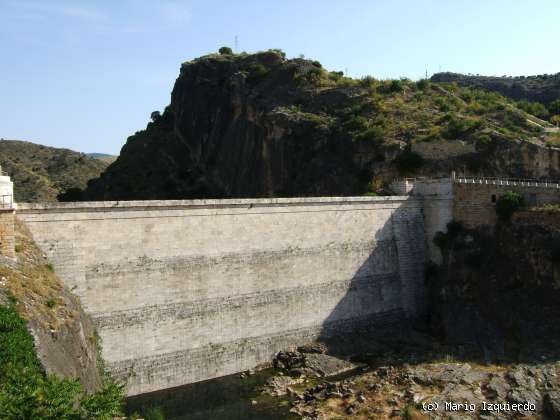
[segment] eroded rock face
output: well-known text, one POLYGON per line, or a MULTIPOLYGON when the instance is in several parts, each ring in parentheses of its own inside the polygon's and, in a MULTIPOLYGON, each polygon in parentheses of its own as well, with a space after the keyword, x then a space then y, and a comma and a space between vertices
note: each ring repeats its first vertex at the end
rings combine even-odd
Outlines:
POLYGON ((14 260, 7 259, 0 256, 0 304, 4 304, 8 296, 16 297, 18 303, 16 307, 21 316, 26 319, 28 328, 33 337, 37 355, 46 373, 65 378, 78 378, 87 393, 92 393, 100 389, 102 380, 100 367, 98 363, 98 341, 92 319, 85 313, 79 299, 63 286, 60 280, 53 271, 45 255, 34 242, 32 235, 22 222, 16 219, 16 243, 19 249, 14 260))
POLYGON ((100 387, 101 381, 97 357, 95 330, 93 323, 90 317, 86 315, 77 298, 65 290, 60 293, 60 298, 64 300, 66 305, 75 315, 72 319, 68 319, 65 323, 55 330, 50 329, 41 324, 40 320, 34 319, 30 320, 28 326, 34 337, 37 354, 47 373, 53 373, 60 377, 71 378, 78 378, 88 393, 97 391, 100 387))
POLYGON ((433 284, 432 297, 434 302, 432 314, 433 330, 451 343, 465 345, 479 351, 487 361, 512 360, 526 362, 552 360, 559 357, 560 329, 556 321, 560 316, 558 303, 560 299, 559 255, 560 243, 560 218, 558 213, 537 212, 532 211, 517 213, 510 223, 502 223, 495 227, 495 234, 491 234, 486 230, 464 231, 456 236, 444 251, 445 262, 440 269, 441 283, 433 284))
POLYGON ((305 60, 286 61, 279 55, 271 52, 252 55, 244 59, 230 59, 223 57, 197 60, 183 65, 172 93, 171 103, 162 116, 142 131, 129 138, 116 163, 98 180, 92 183, 86 192, 86 198, 100 199, 250 197, 320 195, 325 193, 346 195, 357 192, 358 169, 352 166, 351 140, 346 136, 340 136, 330 124, 329 114, 316 109, 334 100, 337 105, 350 101, 354 93, 348 89, 340 89, 335 98, 301 88, 294 79, 295 74, 303 72, 313 64, 305 60), (317 113, 302 112, 300 107, 303 102, 317 113))

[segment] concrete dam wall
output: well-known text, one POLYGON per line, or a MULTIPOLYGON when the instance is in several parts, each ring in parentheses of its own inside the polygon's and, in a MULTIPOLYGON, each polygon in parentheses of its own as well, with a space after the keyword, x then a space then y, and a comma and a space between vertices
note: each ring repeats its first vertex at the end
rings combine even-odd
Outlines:
POLYGON ((428 254, 422 198, 412 196, 375 197, 112 202, 25 204, 18 205, 17 216, 24 221, 68 288, 80 297, 86 311, 93 317, 102 340, 104 361, 116 377, 126 381, 128 395, 134 395, 240 372, 270 361, 276 351, 314 339, 333 337, 366 326, 384 325, 409 319, 421 309, 424 300, 423 267, 428 254))

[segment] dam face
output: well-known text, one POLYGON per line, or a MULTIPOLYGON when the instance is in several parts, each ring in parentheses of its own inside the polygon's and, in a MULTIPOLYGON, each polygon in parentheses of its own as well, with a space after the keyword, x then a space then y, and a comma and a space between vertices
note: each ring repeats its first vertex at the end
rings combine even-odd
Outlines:
POLYGON ((237 373, 270 361, 276 352, 289 346, 349 333, 358 328, 392 324, 414 317, 424 304, 423 269, 428 253, 422 199, 414 196, 376 197, 111 202, 32 204, 18 204, 17 215, 30 229, 36 241, 53 263, 57 273, 69 289, 80 297, 86 311, 95 321, 102 343, 102 355, 110 371, 119 379, 126 381, 128 394, 133 395, 237 373))

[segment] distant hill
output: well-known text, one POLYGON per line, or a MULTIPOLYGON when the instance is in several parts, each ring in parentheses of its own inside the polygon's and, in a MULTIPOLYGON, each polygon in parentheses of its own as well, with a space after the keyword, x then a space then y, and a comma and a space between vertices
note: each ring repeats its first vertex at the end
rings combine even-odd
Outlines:
POLYGON ((560 98, 560 73, 549 75, 545 75, 510 77, 504 76, 500 77, 490 76, 469 75, 447 72, 434 74, 430 79, 434 82, 445 82, 450 83, 455 82, 460 86, 465 87, 480 88, 491 91, 494 91, 517 101, 526 100, 532 102, 539 102, 546 105, 560 98))
POLYGON ((15 184, 14 190, 16 202, 28 202, 57 201, 57 198, 71 197, 72 191, 84 188, 89 179, 98 177, 109 164, 104 161, 90 157, 85 154, 65 149, 55 148, 36 144, 24 141, 8 140, 0 140, 0 164, 3 170, 11 176, 15 184))
POLYGON ((113 162, 117 159, 117 156, 108 154, 100 153, 87 153, 86 155, 93 158, 103 161, 109 164, 113 162))

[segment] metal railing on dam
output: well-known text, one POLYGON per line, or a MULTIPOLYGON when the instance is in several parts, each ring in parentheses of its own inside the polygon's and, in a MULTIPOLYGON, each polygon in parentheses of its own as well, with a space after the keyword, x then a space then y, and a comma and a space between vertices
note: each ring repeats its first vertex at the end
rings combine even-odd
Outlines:
POLYGON ((457 176, 452 180, 456 183, 463 184, 486 185, 508 186, 525 187, 549 188, 560 189, 560 181, 556 180, 545 180, 533 179, 511 178, 485 177, 463 176, 457 176))

